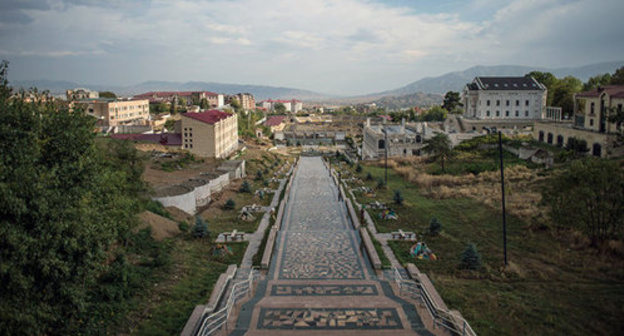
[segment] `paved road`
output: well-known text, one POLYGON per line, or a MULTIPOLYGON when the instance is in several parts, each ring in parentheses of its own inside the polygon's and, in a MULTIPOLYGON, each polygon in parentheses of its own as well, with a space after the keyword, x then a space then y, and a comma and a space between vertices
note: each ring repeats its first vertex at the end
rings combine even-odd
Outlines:
POLYGON ((241 308, 233 335, 289 335, 294 334, 342 335, 346 334, 395 335, 429 335, 414 307, 410 304, 394 296, 390 284, 377 276, 364 256, 360 238, 347 217, 347 212, 343 202, 338 200, 337 189, 321 159, 317 157, 302 157, 295 175, 281 230, 276 241, 275 251, 267 277, 259 283, 254 297, 241 308))

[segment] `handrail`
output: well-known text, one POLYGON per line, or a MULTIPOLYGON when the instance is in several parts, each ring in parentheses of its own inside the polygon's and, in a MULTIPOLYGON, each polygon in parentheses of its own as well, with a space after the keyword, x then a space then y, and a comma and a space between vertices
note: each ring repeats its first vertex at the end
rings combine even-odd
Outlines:
POLYGON ((246 280, 237 283, 232 286, 226 305, 221 309, 204 318, 196 335, 206 336, 211 335, 220 330, 224 325, 227 330, 227 322, 230 316, 230 314, 234 306, 241 298, 250 293, 253 288, 253 281, 259 277, 257 270, 257 266, 253 266, 250 270, 249 274, 246 280))
POLYGON ((476 336, 476 334, 467 321, 463 317, 455 315, 449 310, 439 307, 433 299, 425 287, 415 281, 403 278, 398 270, 395 266, 393 269, 394 276, 401 295, 405 295, 419 300, 424 303, 434 322, 434 329, 436 325, 440 325, 451 331, 463 336, 476 336))

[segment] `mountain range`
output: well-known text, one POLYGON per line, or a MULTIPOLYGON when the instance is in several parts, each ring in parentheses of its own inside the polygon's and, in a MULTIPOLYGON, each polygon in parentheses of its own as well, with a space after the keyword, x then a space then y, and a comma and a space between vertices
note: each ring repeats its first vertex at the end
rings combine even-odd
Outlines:
POLYGON ((397 108, 415 106, 419 105, 424 106, 435 104, 441 101, 441 95, 448 91, 461 91, 466 83, 471 82, 476 76, 521 76, 533 71, 550 72, 557 77, 573 76, 584 82, 590 77, 606 73, 612 73, 617 69, 624 66, 624 61, 616 61, 592 64, 578 67, 571 67, 550 69, 546 68, 511 65, 485 66, 477 66, 461 71, 450 72, 437 77, 429 77, 418 80, 396 89, 365 95, 349 97, 344 97, 293 88, 256 85, 246 85, 196 81, 190 82, 150 81, 130 86, 115 86, 82 84, 68 81, 38 80, 32 81, 13 81, 9 84, 15 88, 25 88, 36 87, 40 90, 49 90, 52 95, 63 95, 68 88, 85 87, 91 90, 102 91, 112 91, 121 96, 130 96, 151 91, 195 91, 204 90, 227 94, 246 92, 253 94, 257 101, 269 99, 298 99, 307 103, 346 104, 375 103, 380 106, 390 108, 397 108))

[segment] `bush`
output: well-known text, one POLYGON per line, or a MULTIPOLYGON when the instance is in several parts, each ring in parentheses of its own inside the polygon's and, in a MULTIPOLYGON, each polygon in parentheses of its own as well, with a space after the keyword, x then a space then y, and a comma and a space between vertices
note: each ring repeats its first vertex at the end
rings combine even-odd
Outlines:
POLYGON ((235 209, 236 204, 234 200, 232 199, 228 199, 224 205, 224 209, 228 210, 232 210, 235 209))
POLYGON ((373 180, 373 177, 371 173, 369 171, 366 176, 366 180, 369 181, 373 180))
POLYGON ((258 181, 264 180, 263 179, 263 175, 261 170, 259 169, 256 174, 256 178, 254 178, 258 181))
POLYGON ((398 205, 402 205, 404 200, 404 198, 400 190, 395 190, 393 198, 394 202, 398 205))
POLYGON ((481 268, 482 264, 481 256, 478 252, 476 247, 474 243, 469 243, 461 254, 461 258, 459 266, 460 269, 464 269, 477 270, 481 268))
POLYGON ((208 227, 205 221, 199 216, 197 217, 196 218, 196 223, 193 229, 193 237, 198 238, 202 238, 210 235, 210 232, 208 231, 208 227))
POLYGON ((357 174, 358 173, 361 173, 363 169, 361 165, 362 164, 357 163, 359 164, 357 165, 355 170, 357 174))
POLYGON ((442 228, 442 226, 438 219, 436 217, 432 217, 429 224, 429 233, 433 235, 437 235, 441 232, 442 228))
POLYGON ((240 188, 239 187, 239 192, 244 193, 250 193, 252 192, 251 187, 248 181, 245 180, 242 184, 240 188))
POLYGON ((188 232, 189 228, 189 226, 188 222, 184 221, 183 221, 179 223, 178 226, 180 230, 180 231, 184 232, 188 232))
POLYGON ((377 185, 377 189, 381 189, 385 188, 386 184, 383 178, 380 177, 378 180, 377 185))

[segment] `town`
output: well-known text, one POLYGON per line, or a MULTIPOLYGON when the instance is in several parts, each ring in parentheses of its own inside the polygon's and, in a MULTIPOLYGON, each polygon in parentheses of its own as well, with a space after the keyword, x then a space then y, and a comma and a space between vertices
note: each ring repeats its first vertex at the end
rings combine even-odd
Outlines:
POLYGON ((0 3, 0 288, 0 334, 5 335, 437 335, 619 335, 624 325, 624 71, 621 15, 624 5, 617 1, 394 1, 366 0, 290 1, 268 0, 107 2, 46 0, 0 3))

